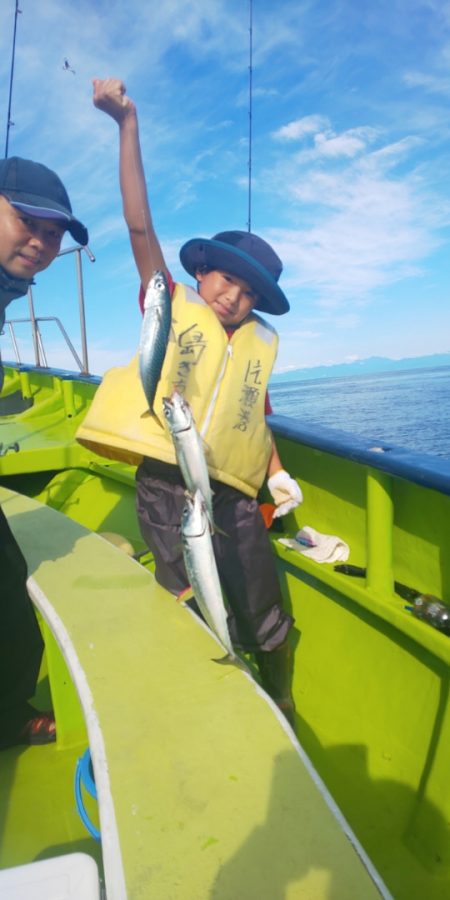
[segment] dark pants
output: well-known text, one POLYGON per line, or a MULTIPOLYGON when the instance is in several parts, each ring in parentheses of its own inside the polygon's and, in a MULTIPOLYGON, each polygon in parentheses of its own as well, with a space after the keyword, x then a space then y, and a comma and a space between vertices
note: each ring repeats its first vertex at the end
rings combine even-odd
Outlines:
POLYGON ((0 730, 5 719, 28 700, 35 692, 43 650, 43 642, 31 601, 26 588, 27 564, 3 513, 0 508, 0 730))
MULTIPOLYGON (((272 549, 257 501, 220 482, 212 480, 214 522, 224 534, 216 533, 213 537, 215 557, 221 582, 228 605, 228 622, 231 639, 235 647, 251 652, 273 650, 284 642, 294 620, 282 609, 282 598, 272 549)), ((137 509, 142 536, 155 556, 157 581, 176 595, 190 586, 183 559, 180 522, 185 499, 185 487, 179 468, 148 459, 144 461, 137 471, 137 509)))

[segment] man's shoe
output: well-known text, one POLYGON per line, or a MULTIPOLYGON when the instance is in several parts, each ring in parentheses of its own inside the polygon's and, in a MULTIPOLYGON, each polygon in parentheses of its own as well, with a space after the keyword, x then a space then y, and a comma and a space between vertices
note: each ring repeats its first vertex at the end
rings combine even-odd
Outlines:
POLYGON ((17 745, 42 745, 55 742, 56 738, 56 726, 53 711, 42 712, 27 704, 22 717, 15 712, 14 719, 14 724, 11 723, 4 729, 0 720, 0 750, 4 750, 17 745), (16 724, 19 720, 20 724, 16 724))

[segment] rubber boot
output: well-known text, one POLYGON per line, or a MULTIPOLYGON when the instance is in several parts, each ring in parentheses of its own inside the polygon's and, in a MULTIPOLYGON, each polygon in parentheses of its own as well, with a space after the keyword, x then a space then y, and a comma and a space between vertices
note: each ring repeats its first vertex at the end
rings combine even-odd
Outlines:
POLYGON ((261 682, 264 689, 276 703, 290 724, 294 729, 295 717, 295 707, 291 689, 291 648, 287 642, 272 651, 255 653, 255 657, 261 677, 261 682))

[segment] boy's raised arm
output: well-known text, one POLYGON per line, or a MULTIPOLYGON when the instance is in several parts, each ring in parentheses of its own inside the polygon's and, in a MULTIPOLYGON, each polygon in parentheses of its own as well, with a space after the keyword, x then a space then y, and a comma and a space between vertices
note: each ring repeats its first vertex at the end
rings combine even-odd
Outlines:
POLYGON ((152 220, 147 193, 139 139, 139 132, 136 108, 133 102, 125 93, 125 84, 119 79, 109 78, 104 80, 94 79, 93 84, 94 89, 93 100, 95 106, 112 117, 119 125, 120 154, 119 173, 124 215, 128 227, 133 254, 142 284, 145 289, 155 269, 161 269, 167 272, 167 268, 152 220))

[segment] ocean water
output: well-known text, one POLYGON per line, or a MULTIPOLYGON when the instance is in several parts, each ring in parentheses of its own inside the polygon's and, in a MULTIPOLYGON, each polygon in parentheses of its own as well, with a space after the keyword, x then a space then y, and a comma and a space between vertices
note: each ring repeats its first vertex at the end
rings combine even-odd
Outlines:
POLYGON ((315 423, 353 433, 381 442, 450 459, 450 366, 436 368, 399 371, 353 377, 325 378, 271 384, 269 392, 274 413, 291 416, 307 424, 315 423))

